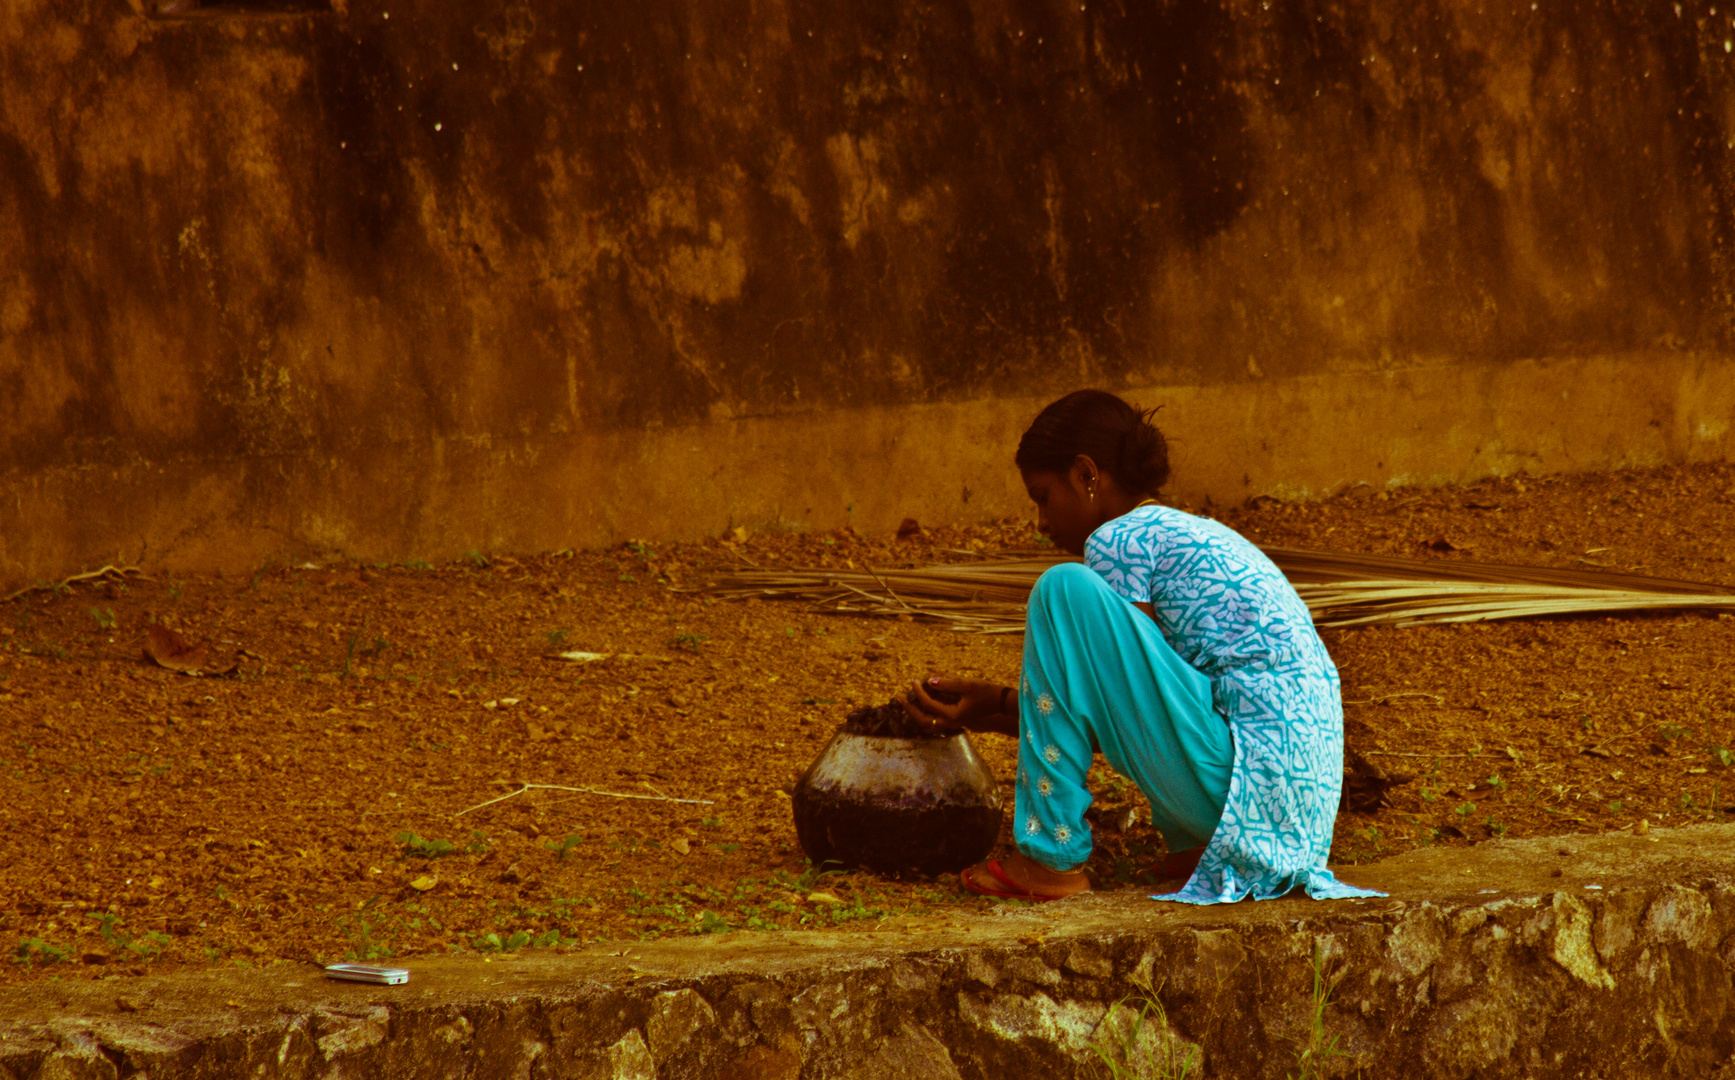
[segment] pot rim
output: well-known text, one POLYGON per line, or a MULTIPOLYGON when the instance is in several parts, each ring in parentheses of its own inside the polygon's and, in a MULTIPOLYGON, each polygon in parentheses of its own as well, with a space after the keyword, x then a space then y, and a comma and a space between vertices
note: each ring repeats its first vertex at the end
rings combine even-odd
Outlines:
POLYGON ((941 735, 919 735, 909 736, 887 735, 871 735, 845 731, 841 725, 834 732, 834 736, 844 736, 861 739, 893 741, 904 743, 925 743, 942 742, 969 734, 966 730, 961 729, 957 731, 941 735))

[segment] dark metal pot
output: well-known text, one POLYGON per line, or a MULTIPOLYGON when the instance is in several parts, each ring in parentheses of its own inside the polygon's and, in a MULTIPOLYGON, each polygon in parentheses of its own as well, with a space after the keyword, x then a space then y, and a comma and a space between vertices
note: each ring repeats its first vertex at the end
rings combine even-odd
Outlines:
POLYGON ((793 796, 794 821, 801 846, 815 866, 830 861, 890 874, 911 872, 928 876, 958 871, 988 856, 1000 834, 1002 802, 994 779, 965 733, 939 739, 858 735, 840 730, 826 745, 797 784, 793 796))

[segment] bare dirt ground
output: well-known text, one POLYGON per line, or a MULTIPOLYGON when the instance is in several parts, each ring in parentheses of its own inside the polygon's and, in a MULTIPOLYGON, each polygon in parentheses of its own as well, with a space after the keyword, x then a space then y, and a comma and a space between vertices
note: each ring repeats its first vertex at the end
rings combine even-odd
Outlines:
MULTIPOLYGON (((0 980, 96 977, 183 965, 324 961, 568 945, 617 938, 810 926, 897 927, 889 918, 992 904, 959 894, 952 883, 813 872, 795 844, 786 790, 851 706, 882 701, 930 670, 1015 680, 1021 638, 963 635, 910 622, 814 614, 791 602, 721 602, 683 589, 737 565, 917 565, 1036 543, 1027 520, 907 538, 834 532, 515 558, 480 555, 452 564, 269 566, 242 577, 170 577, 34 592, 0 606, 0 781, 9 826, 0 840, 0 943, 13 952, 0 980), (189 678, 140 659, 153 620, 241 662, 232 677, 189 678), (610 795, 541 788, 459 815, 525 782, 594 789, 610 795), (549 660, 560 649, 618 654, 599 664, 549 660)), ((1392 807, 1340 816, 1334 859, 1351 864, 1424 845, 1722 819, 1735 812, 1735 619, 1689 614, 1327 632, 1344 679, 1349 747, 1413 778, 1392 790, 1392 807)), ((1292 505, 1268 500, 1218 514, 1257 542, 1363 552, 1622 570, 1730 584, 1735 469, 1712 466, 1559 479, 1528 479, 1292 505)), ((1141 822, 1136 792, 1102 772, 1094 872, 1099 888, 1140 888, 1161 841, 1141 822)), ((1011 741, 985 735, 977 743, 1003 781, 1011 780, 1011 741)))

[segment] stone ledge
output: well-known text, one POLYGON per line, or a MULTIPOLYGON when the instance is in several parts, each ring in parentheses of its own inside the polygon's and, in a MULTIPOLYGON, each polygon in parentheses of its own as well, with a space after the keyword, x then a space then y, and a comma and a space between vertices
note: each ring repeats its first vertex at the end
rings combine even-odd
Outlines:
POLYGON ((1127 1076, 1163 1077, 1196 1049, 1207 1077, 1282 1077, 1294 1072, 1313 1023, 1313 958, 1319 957, 1332 993, 1322 1021, 1344 1056, 1327 1060, 1325 1074, 1428 1078, 1722 1076, 1735 1042, 1730 1005, 1735 944, 1735 825, 1491 843, 1472 849, 1417 851, 1345 876, 1392 893, 1391 899, 1316 903, 1305 898, 1191 910, 1120 893, 971 917, 889 921, 878 932, 759 934, 590 948, 577 954, 411 960, 412 982, 393 988, 332 983, 311 969, 229 970, 106 982, 42 984, 0 992, 0 1079, 270 1077, 888 1078, 1106 1075, 1095 1047, 1131 1047, 1127 1076), (1138 1022, 1144 984, 1154 987, 1163 1009, 1138 1022))

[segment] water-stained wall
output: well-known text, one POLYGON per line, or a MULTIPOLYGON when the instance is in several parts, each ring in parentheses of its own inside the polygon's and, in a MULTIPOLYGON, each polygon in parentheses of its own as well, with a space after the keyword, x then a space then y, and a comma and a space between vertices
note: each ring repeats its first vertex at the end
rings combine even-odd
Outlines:
POLYGON ((907 510, 965 519, 1015 508, 1009 442, 1043 396, 1086 384, 1140 388, 1149 403, 1207 395, 1220 421, 1173 415, 1197 493, 1232 499, 1260 489, 1321 490, 1335 477, 1372 482, 1727 453, 1735 123, 1731 16, 1704 3, 1021 0, 885 3, 341 0, 316 13, 216 7, 159 19, 139 0, 9 0, 0 24, 0 580, 40 575, 112 552, 192 563, 245 563, 279 551, 333 549, 375 557, 606 541, 631 532, 690 536, 735 520, 878 524, 907 510), (1564 425, 1592 450, 1551 458, 1491 429, 1508 412, 1564 425), (1310 428, 1341 443, 1361 425, 1368 439, 1323 472, 1307 463, 1310 428), (1535 364, 1553 365, 1524 400, 1470 399, 1535 364), (1553 387, 1603 396, 1594 432, 1553 403, 1553 387), (1390 418, 1414 406, 1431 418, 1403 467, 1390 418), (1420 381, 1464 402, 1410 401, 1394 373, 1442 369, 1420 381), (1613 383, 1585 386, 1589 363, 1620 367, 1613 383))

